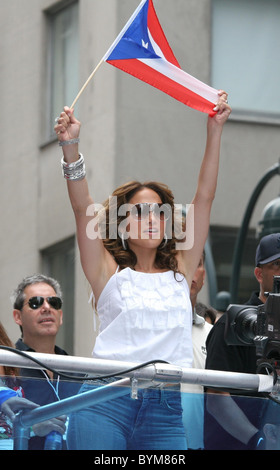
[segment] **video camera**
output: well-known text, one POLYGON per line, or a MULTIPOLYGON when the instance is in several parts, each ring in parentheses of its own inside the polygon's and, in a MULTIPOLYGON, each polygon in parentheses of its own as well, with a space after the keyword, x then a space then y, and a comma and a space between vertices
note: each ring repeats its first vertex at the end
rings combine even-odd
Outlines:
POLYGON ((257 306, 230 304, 226 312, 226 319, 225 340, 228 345, 247 346, 255 346, 257 359, 256 363, 257 373, 261 373, 264 368, 272 370, 276 376, 276 370, 280 368, 280 276, 274 276, 273 293, 266 293, 267 299, 265 304, 257 306))

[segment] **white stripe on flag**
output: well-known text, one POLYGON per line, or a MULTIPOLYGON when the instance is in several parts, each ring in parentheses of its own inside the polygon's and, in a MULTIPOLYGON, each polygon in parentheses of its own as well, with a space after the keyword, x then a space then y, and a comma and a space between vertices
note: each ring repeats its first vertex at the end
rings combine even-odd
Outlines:
POLYGON ((199 95, 212 103, 216 103, 218 100, 218 91, 215 89, 205 84, 199 80, 175 66, 162 57, 158 59, 138 59, 138 60, 162 74, 193 92, 199 95))
POLYGON ((165 57, 162 51, 158 45, 153 38, 149 29, 148 30, 148 35, 152 46, 156 54, 160 57, 165 57))

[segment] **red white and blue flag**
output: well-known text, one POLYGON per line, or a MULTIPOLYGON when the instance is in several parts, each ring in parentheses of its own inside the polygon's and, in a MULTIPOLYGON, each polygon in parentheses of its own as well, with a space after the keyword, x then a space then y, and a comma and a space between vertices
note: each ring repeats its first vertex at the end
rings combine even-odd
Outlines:
POLYGON ((157 17, 152 0, 142 0, 142 1, 105 55, 102 60, 105 61, 168 94, 188 106, 211 115, 216 114, 213 110, 215 104, 218 100, 218 91, 195 78, 182 70, 171 49, 168 43, 157 17))

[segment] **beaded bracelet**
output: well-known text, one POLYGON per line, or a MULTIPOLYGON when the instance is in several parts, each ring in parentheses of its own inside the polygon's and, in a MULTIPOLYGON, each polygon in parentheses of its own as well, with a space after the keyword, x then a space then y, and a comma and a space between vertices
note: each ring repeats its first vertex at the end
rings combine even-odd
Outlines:
POLYGON ((59 141, 59 146, 63 147, 64 146, 68 145, 75 144, 79 143, 80 139, 79 138, 75 138, 70 140, 64 141, 59 141))
POLYGON ((70 163, 65 162, 63 156, 61 160, 62 173, 65 179, 78 181, 83 179, 86 175, 84 159, 83 155, 79 152, 79 158, 77 161, 70 163))

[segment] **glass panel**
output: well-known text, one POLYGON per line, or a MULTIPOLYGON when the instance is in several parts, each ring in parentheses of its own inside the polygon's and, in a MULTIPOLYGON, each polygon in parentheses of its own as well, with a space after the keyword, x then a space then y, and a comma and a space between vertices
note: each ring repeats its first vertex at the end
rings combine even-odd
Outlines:
MULTIPOLYGON (((68 415, 67 430, 63 439, 63 449, 72 450, 76 442, 79 449, 87 446, 91 449, 104 450, 121 450, 125 449, 142 450, 181 450, 177 455, 174 451, 173 456, 184 458, 182 442, 185 442, 184 429, 180 423, 181 399, 183 408, 183 419, 187 441, 190 449, 243 449, 244 445, 239 439, 251 435, 253 429, 260 432, 250 442, 253 448, 259 443, 259 450, 280 449, 280 405, 267 398, 250 396, 222 396, 217 394, 183 393, 170 387, 160 388, 138 389, 137 399, 131 398, 131 388, 124 386, 111 386, 105 382, 89 383, 83 386, 83 395, 77 395, 81 383, 67 380, 51 381, 40 379, 22 378, 21 384, 26 397, 39 404, 54 403, 57 408, 53 411, 50 406, 40 408, 23 416, 14 429, 14 438, 11 432, 13 425, 1 414, 0 445, 1 449, 13 448, 13 438, 16 450, 24 449, 26 445, 33 449, 42 449, 45 444, 45 438, 32 435, 25 441, 26 435, 20 433, 23 424, 29 425, 33 418, 43 411, 49 414, 41 415, 39 419, 51 418, 52 414, 59 416, 63 414, 68 415), (179 434, 175 430, 181 429, 178 447, 174 446, 179 434), (94 410, 87 408, 92 405, 96 406, 94 410), (237 433, 238 438, 232 436, 237 433)), ((135 454, 136 461, 140 458, 135 454)))

